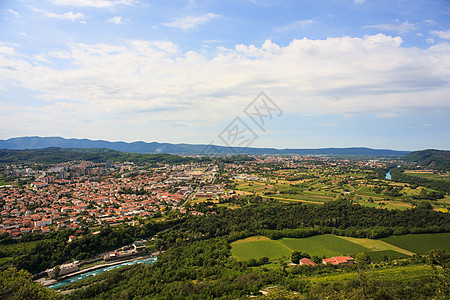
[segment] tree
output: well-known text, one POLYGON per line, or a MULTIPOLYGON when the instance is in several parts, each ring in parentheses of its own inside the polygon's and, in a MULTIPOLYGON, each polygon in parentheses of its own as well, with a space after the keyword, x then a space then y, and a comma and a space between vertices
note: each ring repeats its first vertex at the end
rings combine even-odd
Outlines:
POLYGON ((54 278, 57 279, 59 275, 60 271, 60 267, 59 265, 55 267, 54 270, 54 278))
POLYGON ((261 265, 268 264, 269 262, 269 258, 267 257, 262 257, 259 261, 258 263, 261 265))
POLYGON ((448 295, 450 295, 450 255, 445 252, 446 251, 440 250, 434 250, 430 251, 428 263, 433 269, 435 276, 439 283, 438 288, 439 299, 447 299, 448 295))
POLYGON ((419 202, 417 206, 416 207, 416 208, 421 209, 433 209, 432 205, 427 201, 422 201, 420 202, 419 202))
POLYGON ((313 261, 314 262, 317 264, 321 264, 322 262, 322 258, 321 258, 318 256, 312 256, 312 258, 311 258, 313 261))
POLYGON ((309 254, 305 252, 305 253, 298 251, 294 251, 292 255, 292 262, 298 264, 300 260, 300 259, 305 258, 311 258, 309 254))
POLYGON ((29 300, 46 299, 60 299, 63 297, 54 291, 45 287, 38 283, 33 281, 30 273, 24 270, 18 270, 14 268, 9 268, 0 273, 0 299, 6 299, 4 300, 15 299, 25 299, 29 300))
POLYGON ((292 254, 292 255, 291 259, 293 263, 298 264, 299 264, 300 259, 302 258, 301 253, 302 252, 296 251, 295 250, 292 254))
POLYGON ((367 254, 368 253, 360 252, 362 253, 358 253, 355 258, 355 261, 361 264, 369 264, 371 263, 371 259, 370 258, 367 254))

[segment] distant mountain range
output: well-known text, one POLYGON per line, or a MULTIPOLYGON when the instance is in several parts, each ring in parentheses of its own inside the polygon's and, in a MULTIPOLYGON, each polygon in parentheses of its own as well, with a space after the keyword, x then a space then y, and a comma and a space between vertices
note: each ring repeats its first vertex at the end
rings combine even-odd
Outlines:
POLYGON ((119 151, 135 153, 157 153, 180 154, 203 154, 207 155, 222 154, 288 154, 311 155, 350 156, 402 156, 411 152, 409 151, 400 151, 385 149, 374 149, 362 147, 342 148, 299 149, 252 148, 232 147, 209 145, 177 144, 152 142, 148 143, 140 141, 131 143, 123 142, 112 142, 100 140, 78 139, 67 139, 59 137, 21 137, 4 140, 0 140, 0 149, 16 150, 33 149, 40 149, 52 147, 69 148, 105 148, 119 151))

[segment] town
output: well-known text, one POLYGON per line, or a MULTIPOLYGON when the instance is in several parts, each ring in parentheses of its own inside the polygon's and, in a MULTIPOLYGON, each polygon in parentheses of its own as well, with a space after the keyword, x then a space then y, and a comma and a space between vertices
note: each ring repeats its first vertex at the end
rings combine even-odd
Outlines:
MULTIPOLYGON (((273 155, 260 155, 224 162, 199 161, 183 164, 136 164, 132 162, 114 162, 96 163, 88 161, 73 161, 48 165, 2 165, 2 177, 10 182, 0 187, 1 220, 0 234, 14 238, 18 238, 27 234, 44 234, 66 228, 76 229, 81 234, 83 229, 89 228, 92 233, 104 226, 114 226, 126 223, 135 226, 144 224, 145 220, 160 218, 168 212, 176 211, 182 214, 204 215, 195 209, 196 204, 207 202, 230 207, 238 196, 257 195, 267 199, 315 204, 321 204, 344 197, 365 206, 398 209, 412 208, 424 199, 432 202, 434 209, 448 212, 450 199, 424 187, 395 183, 385 179, 384 168, 395 166, 400 162, 390 159, 361 159, 357 160, 333 158, 325 156, 273 155)), ((406 170, 406 174, 434 174, 443 181, 448 180, 448 173, 419 168, 416 170, 406 170)), ((409 169, 417 167, 410 164, 409 169)))
MULTIPOLYGON (((0 186, 1 212, 0 234, 6 234, 14 238, 30 233, 44 233, 65 228, 80 229, 88 227, 93 228, 104 225, 114 226, 123 223, 134 225, 149 217, 159 216, 168 209, 178 209, 183 213, 188 212, 180 207, 190 198, 203 197, 218 197, 224 195, 225 184, 214 184, 217 166, 202 164, 163 166, 156 168, 149 168, 145 166, 137 166, 133 163, 113 163, 109 161, 102 164, 96 164, 84 161, 80 162, 75 161, 50 166, 44 171, 38 171, 24 165, 7 165, 3 167, 3 175, 14 178, 13 185, 0 186), (19 184, 31 178, 36 179, 28 184, 19 184)), ((202 214, 191 209, 190 214, 202 214)))

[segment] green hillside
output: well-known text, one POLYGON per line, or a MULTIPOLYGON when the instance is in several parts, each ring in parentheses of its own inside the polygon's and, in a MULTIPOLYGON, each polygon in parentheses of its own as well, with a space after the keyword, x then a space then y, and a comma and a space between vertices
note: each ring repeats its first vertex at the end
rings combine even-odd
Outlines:
POLYGON ((401 158, 404 160, 410 162, 415 162, 424 167, 428 167, 430 168, 443 170, 450 171, 450 151, 444 150, 439 150, 430 149, 426 150, 412 152, 401 158))

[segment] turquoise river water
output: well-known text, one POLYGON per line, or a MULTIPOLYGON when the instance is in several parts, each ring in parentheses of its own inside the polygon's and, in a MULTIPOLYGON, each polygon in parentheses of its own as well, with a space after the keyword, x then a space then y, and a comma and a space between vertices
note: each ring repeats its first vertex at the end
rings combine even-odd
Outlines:
POLYGON ((98 275, 104 272, 105 272, 121 267, 135 264, 140 263, 152 264, 153 263, 157 260, 157 257, 148 257, 150 258, 140 259, 136 260, 127 262, 120 264, 115 265, 106 267, 91 271, 78 275, 67 278, 53 285, 52 285, 48 287, 54 289, 71 283, 73 283, 82 280, 89 277, 98 275))

